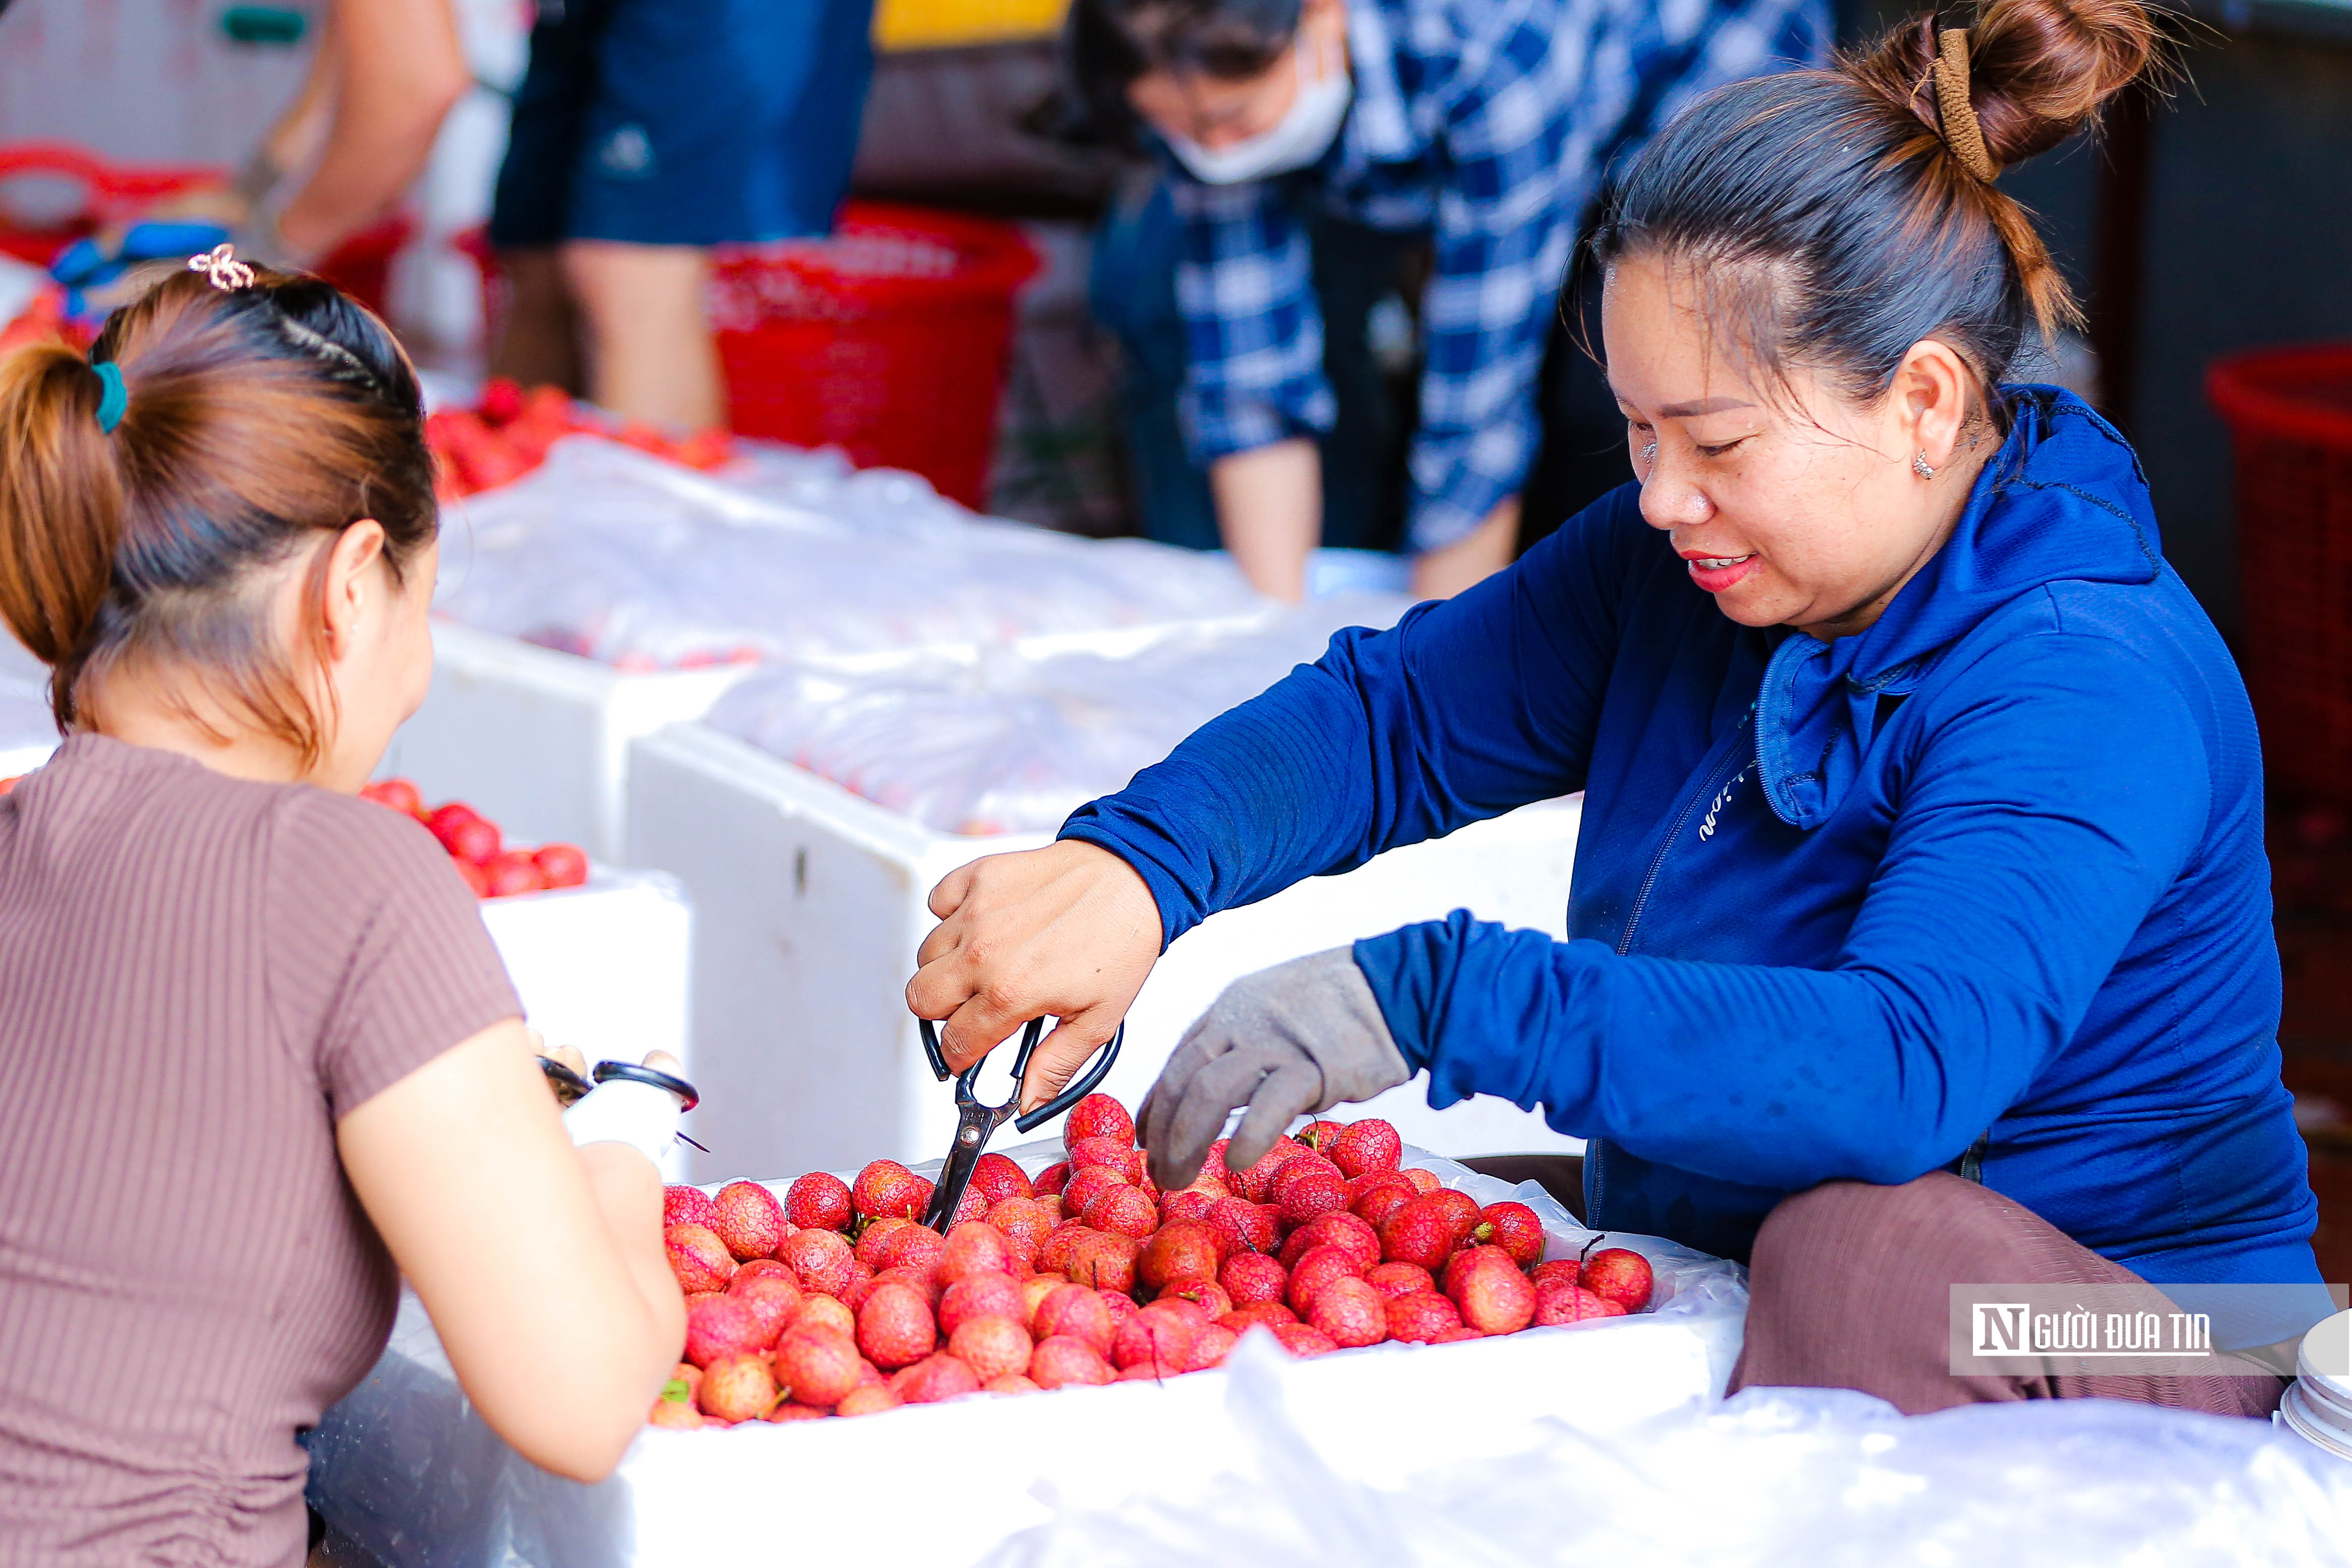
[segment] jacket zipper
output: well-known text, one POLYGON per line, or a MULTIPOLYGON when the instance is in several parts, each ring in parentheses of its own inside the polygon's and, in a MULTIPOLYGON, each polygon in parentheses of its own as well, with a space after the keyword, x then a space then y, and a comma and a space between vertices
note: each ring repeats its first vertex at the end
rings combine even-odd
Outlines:
POLYGON ((1747 734, 1753 720, 1753 705, 1742 717, 1728 744, 1727 758, 1703 778, 1701 785, 1687 797, 1674 823, 1650 862, 1615 950, 1621 956, 1629 953, 1639 921, 1665 858, 1700 804, 1739 771, 1739 739, 1747 734), (1727 777, 1723 768, 1730 765, 1732 773, 1727 777))

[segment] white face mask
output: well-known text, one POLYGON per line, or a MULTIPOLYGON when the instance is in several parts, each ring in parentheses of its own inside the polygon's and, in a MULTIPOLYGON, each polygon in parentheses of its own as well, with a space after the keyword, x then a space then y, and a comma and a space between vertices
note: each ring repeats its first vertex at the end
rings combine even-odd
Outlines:
POLYGON ((1210 149, 1186 137, 1161 131, 1171 152, 1194 177, 1206 183, 1227 184, 1265 178, 1305 168, 1318 161, 1334 142, 1351 102, 1353 81, 1338 49, 1318 50, 1318 74, 1307 76, 1307 40, 1301 38, 1291 52, 1299 81, 1295 100, 1280 122, 1266 131, 1221 148, 1210 149))

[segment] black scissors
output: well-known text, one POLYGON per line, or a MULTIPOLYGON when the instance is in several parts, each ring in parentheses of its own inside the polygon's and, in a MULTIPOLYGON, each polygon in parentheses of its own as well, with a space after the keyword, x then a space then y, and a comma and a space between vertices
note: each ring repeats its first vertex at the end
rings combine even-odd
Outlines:
MULTIPOLYGON (((959 1126, 923 1223, 942 1233, 955 1213, 991 1135, 1009 1119, 1024 1134, 1066 1112, 1097 1087, 1116 1062, 1124 1037, 1124 1022, 1086 1071, 1051 1102, 1025 1113, 1016 1113, 1020 1090, 1032 1052, 1043 1035, 1045 1019, 1036 1019, 1026 1024, 1013 1070, 1013 1098, 994 1107, 980 1103, 973 1090, 984 1056, 955 1078, 959 1126)), ((933 1021, 918 1020, 924 1046, 934 1074, 943 1082, 952 1076, 940 1050, 933 1021)))

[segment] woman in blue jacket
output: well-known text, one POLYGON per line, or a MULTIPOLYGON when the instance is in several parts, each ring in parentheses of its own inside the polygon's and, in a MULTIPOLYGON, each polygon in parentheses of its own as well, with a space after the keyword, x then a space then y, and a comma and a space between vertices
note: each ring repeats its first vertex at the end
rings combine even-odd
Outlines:
POLYGON ((1039 1099, 1115 1027, 1163 945, 1212 914, 1540 798, 1587 791, 1565 943, 1460 913, 1240 981, 1185 1037, 1146 1105, 1145 1134, 1162 1185, 1188 1181, 1232 1107, 1248 1106, 1227 1158, 1255 1160, 1297 1115, 1428 1073, 1433 1103, 1497 1093, 1586 1139, 1590 1220, 1753 1260, 1745 1382, 1860 1385, 1915 1410, 1978 1398, 2102 1392, 2252 1414, 2276 1405, 2274 1377, 1955 1377, 1948 1356, 1949 1285, 1969 1282, 2306 1286, 2235 1343, 2275 1342, 2326 1312, 2309 1241, 2316 1215, 2273 1040, 2280 1009, 2252 715, 2223 643, 2167 562, 2135 455, 2110 425, 2063 391, 2001 384, 2027 331, 2063 320, 2073 307, 2027 216, 1991 180, 2080 128, 2148 63, 2154 35, 2133 0, 1994 0, 1966 33, 1920 19, 1844 67, 1726 86, 1675 120, 1632 168, 1598 235, 1607 364, 1638 476, 1496 578, 1383 633, 1359 631, 1070 821, 1049 849, 978 862, 942 883, 910 1005, 947 1024, 951 1059, 976 1057, 1035 1012, 1064 1019, 1025 1092, 1039 1099))

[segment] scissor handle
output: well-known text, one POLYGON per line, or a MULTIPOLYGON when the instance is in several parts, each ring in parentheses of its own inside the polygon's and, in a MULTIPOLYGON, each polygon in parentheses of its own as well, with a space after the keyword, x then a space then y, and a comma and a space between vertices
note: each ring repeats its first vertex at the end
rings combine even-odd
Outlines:
POLYGON ((593 1080, 599 1084, 616 1080, 640 1082, 667 1091, 681 1099, 683 1111, 692 1111, 698 1103, 698 1095, 693 1085, 682 1078, 635 1063, 607 1060, 599 1062, 593 1071, 593 1080))
MULTIPOLYGON (((1115 1065, 1123 1040, 1124 1021, 1089 1068, 1051 1102, 1014 1119, 1015 1129, 1024 1133, 1066 1112, 1079 1101, 1096 1090, 1115 1065)), ((1015 1073, 1026 1063, 1028 1051, 1025 1043, 1015 1073)))
MULTIPOLYGON (((945 1061, 934 1022, 929 1019, 919 1019, 919 1030, 929 1064, 937 1079, 944 1082, 955 1075, 945 1061)), ((1026 1026, 1013 1069, 1013 1076, 1017 1080, 1024 1075, 1030 1054, 1042 1035, 1044 1019, 1031 1019, 1026 1026)))

